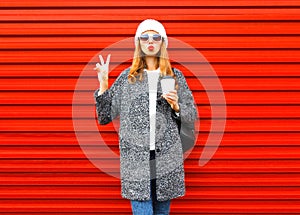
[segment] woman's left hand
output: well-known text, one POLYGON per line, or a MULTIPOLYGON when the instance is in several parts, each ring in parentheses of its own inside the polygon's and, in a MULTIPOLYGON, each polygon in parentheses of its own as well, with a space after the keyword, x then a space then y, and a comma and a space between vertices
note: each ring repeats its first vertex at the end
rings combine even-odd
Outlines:
POLYGON ((175 90, 171 90, 169 93, 165 94, 162 95, 163 99, 164 97, 170 105, 172 109, 173 109, 177 112, 179 112, 179 108, 178 99, 177 91, 175 90))

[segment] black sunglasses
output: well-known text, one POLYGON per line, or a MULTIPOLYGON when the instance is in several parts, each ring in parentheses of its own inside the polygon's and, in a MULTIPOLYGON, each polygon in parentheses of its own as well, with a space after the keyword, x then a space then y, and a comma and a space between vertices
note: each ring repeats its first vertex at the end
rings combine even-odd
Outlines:
POLYGON ((144 34, 139 37, 141 41, 145 42, 149 40, 150 36, 152 39, 152 40, 158 42, 162 40, 162 36, 159 34, 144 34))

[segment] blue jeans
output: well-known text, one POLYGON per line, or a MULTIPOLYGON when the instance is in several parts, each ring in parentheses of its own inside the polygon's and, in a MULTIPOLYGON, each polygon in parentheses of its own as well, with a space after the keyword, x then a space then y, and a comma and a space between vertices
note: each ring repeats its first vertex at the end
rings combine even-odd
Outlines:
POLYGON ((154 151, 150 151, 150 161, 152 160, 154 161, 150 163, 150 170, 151 178, 155 179, 151 179, 150 200, 146 201, 143 201, 131 200, 131 203, 133 215, 169 215, 171 201, 170 200, 164 201, 159 201, 157 200, 156 189, 156 181, 155 177, 156 173, 155 162, 155 151, 153 150, 154 151))
POLYGON ((131 200, 131 203, 133 215, 169 215, 171 201, 170 200, 164 201, 158 201, 156 197, 156 192, 155 179, 154 179, 152 180, 151 181, 151 196, 150 200, 146 201, 143 201, 131 200))

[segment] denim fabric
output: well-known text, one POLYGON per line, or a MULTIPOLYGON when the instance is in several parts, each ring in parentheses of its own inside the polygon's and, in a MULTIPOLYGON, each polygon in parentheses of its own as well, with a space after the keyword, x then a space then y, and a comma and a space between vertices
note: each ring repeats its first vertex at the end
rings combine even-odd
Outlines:
POLYGON ((151 178, 155 178, 151 180, 150 200, 146 201, 143 201, 131 200, 131 203, 133 215, 169 215, 170 207, 171 200, 163 201, 159 201, 157 200, 156 189, 156 181, 155 177, 156 173, 155 162, 155 150, 151 150, 150 153, 150 164, 150 168, 151 178))
POLYGON ((131 203, 133 215, 169 215, 170 207, 171 200, 163 201, 157 201, 155 189, 155 179, 154 179, 152 180, 151 181, 151 199, 147 201, 141 201, 131 200, 131 203))

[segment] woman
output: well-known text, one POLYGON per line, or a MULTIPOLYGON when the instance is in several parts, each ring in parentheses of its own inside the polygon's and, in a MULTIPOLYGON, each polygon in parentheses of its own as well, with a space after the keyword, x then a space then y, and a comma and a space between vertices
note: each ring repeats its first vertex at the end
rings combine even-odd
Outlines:
POLYGON ((106 65, 100 55, 101 64, 95 64, 101 88, 95 91, 96 108, 99 124, 106 124, 110 122, 116 117, 120 116, 119 140, 121 172, 122 196, 131 200, 133 215, 148 215, 157 214, 162 215, 169 214, 171 199, 183 196, 185 191, 182 147, 176 120, 194 121, 197 115, 192 94, 182 73, 176 69, 172 69, 167 52, 168 40, 165 29, 161 23, 152 19, 147 19, 138 26, 135 37, 135 50, 133 62, 131 67, 123 71, 108 90, 108 70, 109 56, 106 65), (167 76, 172 76, 176 81, 176 89, 162 95, 161 80, 167 76))

